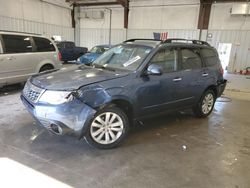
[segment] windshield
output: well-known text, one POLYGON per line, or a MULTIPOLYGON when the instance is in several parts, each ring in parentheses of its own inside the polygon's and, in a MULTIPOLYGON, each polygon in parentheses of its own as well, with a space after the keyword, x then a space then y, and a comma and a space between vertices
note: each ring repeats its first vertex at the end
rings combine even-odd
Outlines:
POLYGON ((111 49, 98 58, 93 64, 95 66, 100 66, 108 68, 119 69, 129 70, 133 71, 137 69, 140 65, 144 58, 151 52, 152 48, 150 47, 140 46, 136 45, 120 45, 111 49))
POLYGON ((108 50, 109 48, 108 47, 104 47, 96 46, 97 47, 93 47, 90 51, 92 53, 96 53, 101 54, 108 50))

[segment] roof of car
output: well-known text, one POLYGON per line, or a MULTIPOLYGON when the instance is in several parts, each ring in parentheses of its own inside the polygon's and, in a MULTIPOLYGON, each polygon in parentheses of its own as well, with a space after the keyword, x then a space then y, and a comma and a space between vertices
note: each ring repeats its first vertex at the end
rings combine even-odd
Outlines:
POLYGON ((212 48, 209 43, 205 42, 207 41, 193 40, 185 39, 173 38, 169 38, 171 39, 163 40, 165 41, 154 39, 130 39, 123 42, 123 43, 128 44, 136 44, 153 47, 154 48, 160 45, 175 46, 184 46, 195 47, 199 47, 204 48, 204 47, 208 48, 212 48))

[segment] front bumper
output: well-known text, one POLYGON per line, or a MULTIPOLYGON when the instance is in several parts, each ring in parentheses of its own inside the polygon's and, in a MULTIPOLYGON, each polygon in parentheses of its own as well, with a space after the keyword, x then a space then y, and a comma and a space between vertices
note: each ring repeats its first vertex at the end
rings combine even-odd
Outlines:
POLYGON ((73 101, 59 105, 54 105, 34 103, 29 102, 22 94, 21 99, 23 103, 29 112, 40 125, 50 131, 56 133, 52 128, 52 126, 59 126, 61 131, 57 134, 63 135, 67 134, 68 135, 72 135, 76 136, 80 138, 85 134, 88 125, 90 121, 93 117, 96 112, 94 109, 75 98, 73 101))

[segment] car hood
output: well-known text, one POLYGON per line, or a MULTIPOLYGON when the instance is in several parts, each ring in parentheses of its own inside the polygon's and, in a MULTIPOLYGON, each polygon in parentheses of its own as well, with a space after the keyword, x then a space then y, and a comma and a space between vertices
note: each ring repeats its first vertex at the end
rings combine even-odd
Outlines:
POLYGON ((86 62, 90 62, 98 58, 101 54, 93 53, 88 53, 80 57, 80 61, 83 63, 86 62))
POLYGON ((114 79, 126 76, 130 73, 126 72, 116 72, 94 68, 82 65, 80 66, 73 66, 65 68, 60 69, 59 71, 44 73, 31 77, 30 82, 39 87, 42 88, 50 90, 75 90, 83 86, 103 81, 114 79))

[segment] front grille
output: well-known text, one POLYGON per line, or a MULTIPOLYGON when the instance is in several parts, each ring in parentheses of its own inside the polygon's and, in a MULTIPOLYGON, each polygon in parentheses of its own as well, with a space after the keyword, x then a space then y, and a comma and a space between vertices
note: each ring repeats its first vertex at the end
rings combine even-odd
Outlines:
POLYGON ((28 81, 25 86, 23 92, 23 93, 26 98, 27 99, 32 102, 35 103, 36 103, 39 98, 43 92, 44 90, 32 84, 28 81))

